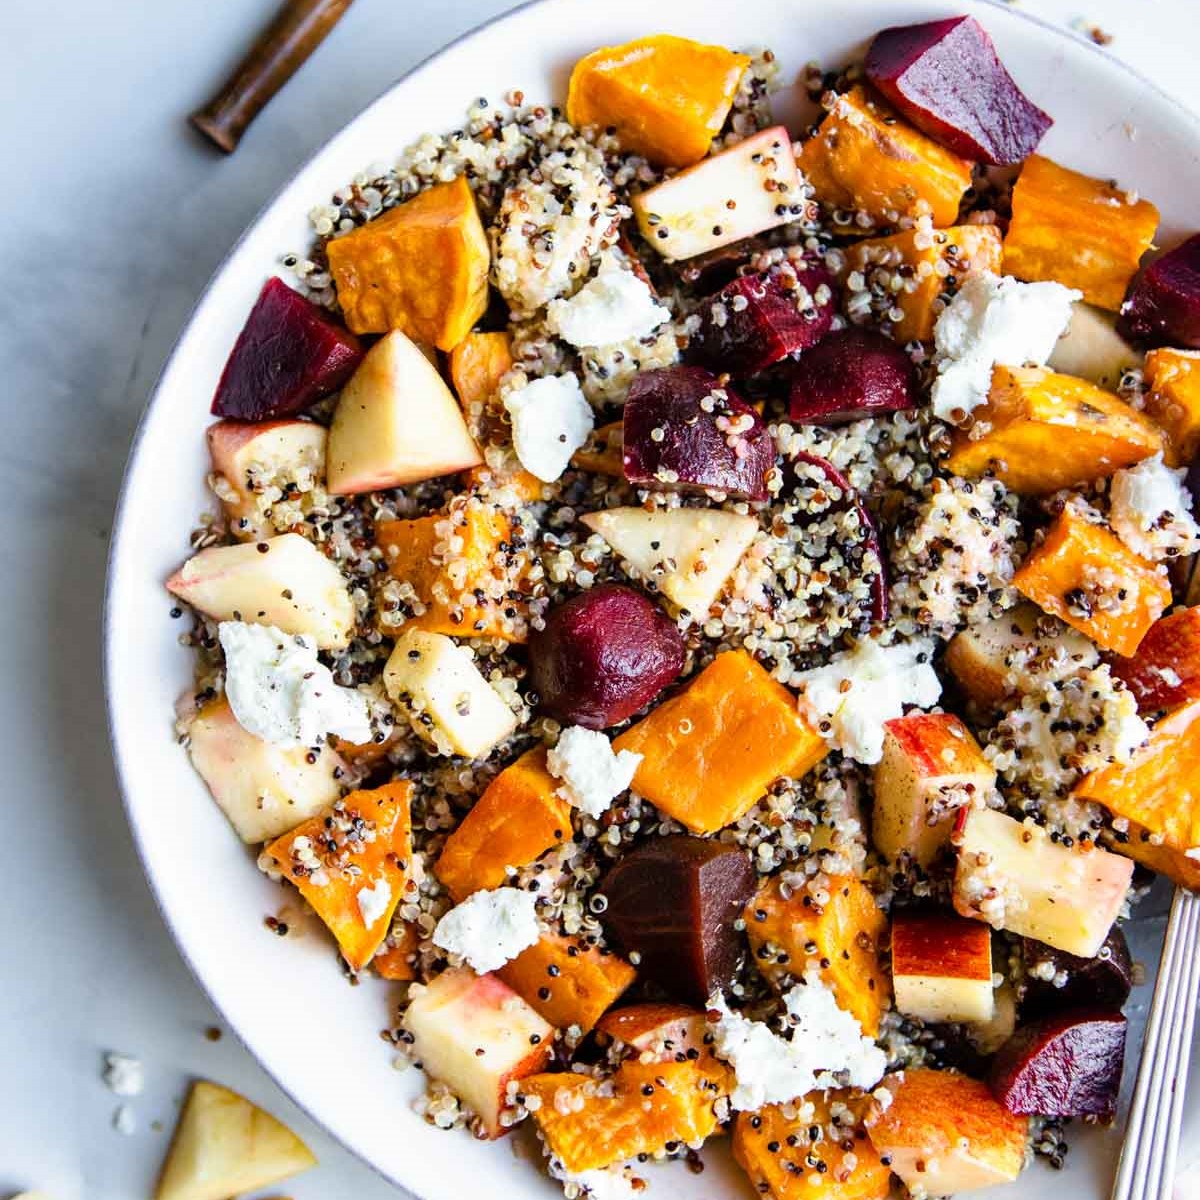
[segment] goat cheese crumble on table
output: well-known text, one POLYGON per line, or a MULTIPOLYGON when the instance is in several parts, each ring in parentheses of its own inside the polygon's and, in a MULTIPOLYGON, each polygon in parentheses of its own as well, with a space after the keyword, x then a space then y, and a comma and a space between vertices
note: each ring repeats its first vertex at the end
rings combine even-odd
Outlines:
POLYGON ((356 690, 337 686, 329 669, 319 661, 315 641, 302 634, 290 635, 270 626, 228 620, 219 625, 219 637, 226 663, 225 693, 236 720, 248 733, 272 744, 289 747, 316 746, 330 733, 355 744, 369 741, 372 734, 366 701, 356 690))
POLYGON ((643 756, 630 750, 613 751, 611 742, 603 733, 573 725, 562 732, 556 746, 547 754, 547 766, 550 773, 562 781, 563 786, 557 789, 558 794, 575 808, 593 818, 598 818, 609 808, 616 797, 629 788, 643 756))
POLYGON ((566 469, 573 454, 586 442, 594 427, 594 413, 580 387, 578 379, 573 373, 539 378, 509 392, 504 398, 504 404, 512 419, 513 444, 522 466, 540 480, 547 483, 556 481, 566 469))
POLYGON ((1070 323, 1073 302, 1082 298, 1082 293, 1053 282, 1024 283, 982 271, 970 273, 935 324, 934 336, 938 374, 932 389, 933 413, 943 420, 960 422, 988 398, 993 368, 998 364, 1017 367, 1026 364, 1045 365, 1059 339, 1070 323))
POLYGON ((630 269, 622 265, 612 253, 602 255, 598 273, 572 297, 551 302, 547 311, 550 328, 574 347, 603 347, 645 337, 671 317, 670 310, 657 303, 648 285, 630 269))
POLYGON ((105 1064, 103 1072, 103 1080, 107 1088, 116 1095, 126 1097, 133 1097, 141 1094, 144 1089, 144 1072, 142 1062, 135 1057, 113 1052, 105 1054, 105 1064))
POLYGON ((465 960, 476 973, 481 975, 496 970, 538 941, 540 930, 536 914, 536 900, 533 894, 519 888, 504 887, 477 892, 447 912, 440 920, 433 934, 433 941, 436 946, 465 960))
POLYGON ((1131 550, 1145 558, 1155 561, 1194 554, 1200 549, 1200 530, 1192 516, 1192 496, 1184 485, 1187 470, 1167 468, 1160 453, 1114 475, 1110 485, 1110 520, 1114 530, 1131 550))

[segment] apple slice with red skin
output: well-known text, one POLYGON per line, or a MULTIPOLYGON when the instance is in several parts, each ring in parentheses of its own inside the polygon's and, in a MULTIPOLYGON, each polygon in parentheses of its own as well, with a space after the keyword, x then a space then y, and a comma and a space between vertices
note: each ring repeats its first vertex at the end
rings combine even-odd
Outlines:
POLYGON ((1139 711, 1149 713, 1167 710, 1200 696, 1200 606, 1176 610, 1155 622, 1147 632, 1134 655, 1128 658, 1114 654, 1107 657, 1112 673, 1128 687, 1136 699, 1139 711))
POLYGON ((355 370, 365 353, 359 339, 336 323, 326 312, 274 276, 265 283, 224 367, 211 407, 214 415, 252 421, 295 415, 340 388, 355 370))
POLYGON ((992 977, 991 932, 986 925, 947 912, 899 910, 893 914, 891 934, 893 983, 896 1009, 904 1015, 935 1023, 990 1021, 994 1011, 992 977))
POLYGON ((1118 333, 1151 345, 1169 344, 1200 350, 1200 234, 1194 234, 1181 244, 1157 258, 1142 270, 1132 284, 1121 309, 1118 333))
POLYGON ((649 1055, 660 1061, 680 1061, 698 1056, 705 1049, 706 1013, 688 1006, 669 1003, 640 1003, 609 1011, 597 1023, 595 1031, 601 1038, 623 1043, 641 1055, 649 1055))
POLYGON ((904 349, 895 342, 874 330, 851 327, 830 333, 788 366, 789 390, 789 415, 792 421, 804 424, 835 425, 916 408, 918 392, 916 368, 904 349))

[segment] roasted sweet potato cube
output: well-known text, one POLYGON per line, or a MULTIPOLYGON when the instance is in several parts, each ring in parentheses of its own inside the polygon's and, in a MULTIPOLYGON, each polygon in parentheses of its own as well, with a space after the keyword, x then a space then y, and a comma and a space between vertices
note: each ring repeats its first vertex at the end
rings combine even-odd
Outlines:
POLYGON ((571 1173, 606 1167, 643 1154, 652 1155, 663 1150, 668 1143, 700 1144, 718 1128, 713 1104, 727 1091, 699 1061, 641 1063, 630 1059, 619 1068, 612 1081, 613 1095, 599 1095, 596 1080, 570 1073, 535 1075, 523 1080, 522 1091, 541 1101, 533 1117, 550 1153, 571 1173))
POLYGON ((867 288, 878 282, 886 287, 887 307, 897 307, 904 317, 893 325, 892 335, 898 342, 931 341, 937 317, 953 295, 961 279, 972 271, 1000 272, 1003 247, 999 228, 993 225, 960 225, 936 231, 912 229, 886 237, 863 240, 846 251, 846 275, 859 271, 867 288), (902 281, 899 291, 893 291, 890 283, 899 271, 902 281))
POLYGON ((414 926, 406 923, 400 925, 398 934, 396 924, 372 959, 371 966, 380 977, 392 981, 410 981, 417 978, 416 968, 412 959, 418 943, 418 935, 414 926))
POLYGON ((768 979, 801 978, 809 967, 816 966, 832 990, 838 1005, 853 1015, 870 1038, 878 1035, 880 1017, 892 998, 890 980, 880 961, 880 946, 889 923, 866 884, 854 875, 829 876, 827 897, 808 889, 787 890, 779 878, 771 879, 747 905, 743 915, 757 967, 768 979))
POLYGON ((618 479, 624 478, 623 453, 623 420, 618 420, 594 429, 587 442, 572 456, 571 466, 618 479))
POLYGON ((1164 460, 1171 467, 1189 466, 1200 454, 1200 351, 1163 348, 1147 352, 1144 365, 1144 377, 1148 390, 1145 401, 1145 412, 1159 424, 1165 435, 1164 460))
POLYGON ((1111 531, 1091 523, 1069 506, 1054 520, 1041 544, 1031 551, 1013 578, 1013 585, 1029 599, 1087 636, 1103 649, 1128 657, 1134 654, 1146 633, 1171 604, 1171 590, 1165 572, 1131 552, 1111 531))
POLYGON ((1160 219, 1155 205, 1111 184, 1068 169, 1038 154, 1025 161, 1012 195, 1012 215, 1004 243, 1004 271, 1026 281, 1054 281, 1080 290, 1088 302, 1113 311, 1119 309, 1144 252, 1151 246, 1160 219))
POLYGON ((1005 1111, 984 1083, 950 1071, 915 1069, 888 1076, 884 1084, 892 1093, 892 1104, 867 1116, 868 1133, 876 1151, 890 1160, 890 1168, 909 1188, 920 1188, 925 1195, 947 1195, 1017 1179, 1024 1165, 1028 1120, 1005 1111))
POLYGON ((614 953, 591 946, 576 938, 547 934, 503 967, 496 974, 554 1027, 566 1030, 577 1025, 584 1034, 590 1032, 600 1018, 632 984, 637 973, 629 963, 614 953))
POLYGON ((408 889, 416 889, 410 875, 412 852, 410 814, 411 782, 401 779, 378 789, 352 792, 323 813, 308 820, 270 844, 265 850, 332 932, 348 965, 355 971, 361 970, 372 958, 390 930, 393 911, 408 889), (361 836, 364 828, 375 833, 370 841, 361 836))
POLYGON ((468 334, 451 350, 448 360, 451 379, 460 403, 469 417, 471 406, 486 403, 494 397, 504 376, 513 366, 510 335, 506 332, 474 332, 468 334))
POLYGON ((1151 626, 1132 657, 1113 656, 1110 660, 1111 672, 1123 682, 1135 696, 1139 709, 1144 712, 1162 711, 1200 697, 1200 607, 1177 609, 1151 626))
MULTIPOLYGON (((962 198, 972 180, 971 164, 932 141, 894 113, 887 104, 858 85, 839 97, 815 134, 805 142, 796 161, 819 200, 827 206, 867 215, 875 227, 896 225, 902 217, 930 216, 937 227, 951 226, 957 218, 962 198)), ((845 232, 856 232, 852 225, 845 232)))
POLYGON ((543 853, 571 839, 571 806, 556 793, 560 782, 547 772, 545 747, 539 746, 521 756, 494 778, 454 832, 448 838, 433 871, 457 903, 478 890, 500 887, 507 881, 507 867, 521 868, 537 860, 543 853))
MULTIPOLYGON (((1200 700, 1190 701, 1166 716, 1153 727, 1148 743, 1135 752, 1129 764, 1114 763, 1086 776, 1076 787, 1074 796, 1104 805, 1115 816, 1138 825, 1149 836, 1140 840, 1185 857, 1200 856, 1200 700)), ((1138 858, 1126 842, 1114 848, 1138 858)), ((1164 854, 1159 870, 1170 864, 1164 854)))
POLYGON ((327 243, 328 260, 347 325, 354 333, 383 333, 398 328, 413 339, 449 351, 465 337, 487 308, 490 250, 471 190, 463 175, 451 182, 439 183, 354 230, 327 243))
POLYGON ((863 1120, 869 1101, 847 1090, 809 1093, 798 1106, 767 1105, 756 1113, 738 1112, 731 1142, 734 1158, 745 1172, 759 1195, 779 1200, 882 1200, 891 1196, 891 1172, 868 1138, 863 1120), (820 1187, 813 1186, 814 1172, 820 1177, 820 1187), (836 1105, 839 1113, 836 1122, 831 1109, 836 1105), (816 1141, 811 1137, 813 1129, 820 1131, 816 1141))
POLYGON ((518 591, 527 563, 524 551, 514 538, 513 521, 498 508, 475 496, 454 500, 449 512, 408 520, 381 521, 375 526, 376 542, 383 551, 390 578, 412 587, 414 594, 394 613, 382 602, 379 622, 382 633, 395 635, 399 626, 462 638, 487 637, 523 643, 528 635, 527 608, 518 591))
POLYGON ((750 59, 721 47, 661 33, 617 46, 600 48, 577 62, 571 75, 567 101, 568 118, 574 126, 613 129, 623 150, 641 155, 659 167, 687 167, 703 158, 723 125, 750 59))
POLYGON ((628 749, 644 756, 633 781, 633 790, 696 833, 713 833, 737 820, 763 796, 772 782, 781 777, 799 778, 828 754, 827 743, 799 712, 795 698, 744 650, 723 652, 677 696, 664 703, 614 741, 614 750, 628 749))
POLYGON ((1052 372, 1045 368, 996 366, 987 402, 975 411, 973 426, 955 431, 947 467, 957 475, 973 478, 991 471, 1009 487, 1022 494, 1040 495, 1104 478, 1162 450, 1163 434, 1153 422, 1108 392, 1084 380, 1052 372))

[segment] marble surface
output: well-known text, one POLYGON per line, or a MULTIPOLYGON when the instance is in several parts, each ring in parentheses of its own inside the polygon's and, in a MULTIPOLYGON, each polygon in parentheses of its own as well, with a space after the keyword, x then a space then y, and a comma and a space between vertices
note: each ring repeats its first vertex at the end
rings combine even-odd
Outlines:
MULTIPOLYGON (((322 1166, 283 1189, 296 1200, 352 1196, 357 1200, 384 1200, 400 1194, 331 1142, 282 1097, 228 1032, 217 1042, 205 1037, 217 1018, 183 965, 154 908, 125 826, 107 748, 99 671, 99 617, 109 525, 130 435, 158 370, 200 289, 241 229, 305 157, 400 73, 470 27, 509 7, 507 0, 358 0, 319 53, 264 113, 233 158, 220 158, 188 130, 183 121, 269 17, 277 0, 61 0, 56 5, 4 4, 0 13, 0 136, 3 152, 6 283, 0 290, 0 338, 5 366, 0 472, 13 483, 14 516, 0 573, 4 673, 0 693, 11 770, 2 797, 5 835, 0 884, 0 954, 0 1195, 36 1186, 63 1200, 127 1200, 149 1194, 188 1077, 206 1075, 238 1088, 292 1124, 317 1152, 322 1166), (111 1127, 118 1101, 99 1080, 104 1051, 133 1053, 146 1064, 147 1089, 131 1105, 137 1129, 126 1137, 111 1127)), ((1111 49, 1196 109, 1200 105, 1190 34, 1196 32, 1195 0, 1025 0, 1027 9, 1059 24, 1085 19, 1113 35, 1111 49)), ((1200 1183, 1180 1181, 1179 1195, 1200 1196, 1200 1183)))

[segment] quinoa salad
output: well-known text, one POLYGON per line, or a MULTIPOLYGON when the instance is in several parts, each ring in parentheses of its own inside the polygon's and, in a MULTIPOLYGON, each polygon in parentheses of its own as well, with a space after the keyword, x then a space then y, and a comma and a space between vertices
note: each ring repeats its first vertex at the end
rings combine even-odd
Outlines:
POLYGON ((477 98, 459 130, 424 135, 392 164, 370 168, 311 212, 312 244, 282 254, 229 354, 207 428, 214 507, 191 534, 191 554, 167 583, 196 671, 176 713, 179 742, 259 868, 281 887, 271 933, 326 937, 350 984, 385 980, 393 1018, 379 1051, 426 1076, 418 1112, 449 1135, 526 1140, 569 1200, 688 1194, 686 1168, 702 1172, 706 1142, 725 1134, 751 1193, 777 1200, 952 1196, 1064 1164, 1072 1122, 1113 1122, 1124 1068, 1127 998, 1140 977, 1121 928, 1156 873, 1200 889, 1200 591, 1190 577, 1200 541, 1187 474, 1200 447, 1200 236, 1158 247, 1158 209, 1127 182, 1093 178, 1037 151, 1054 119, 1022 91, 973 17, 879 31, 862 60, 827 69, 659 33, 595 51, 574 65, 566 98, 477 98), (798 88, 812 108, 808 126, 785 129, 771 114, 779 90, 798 88))

